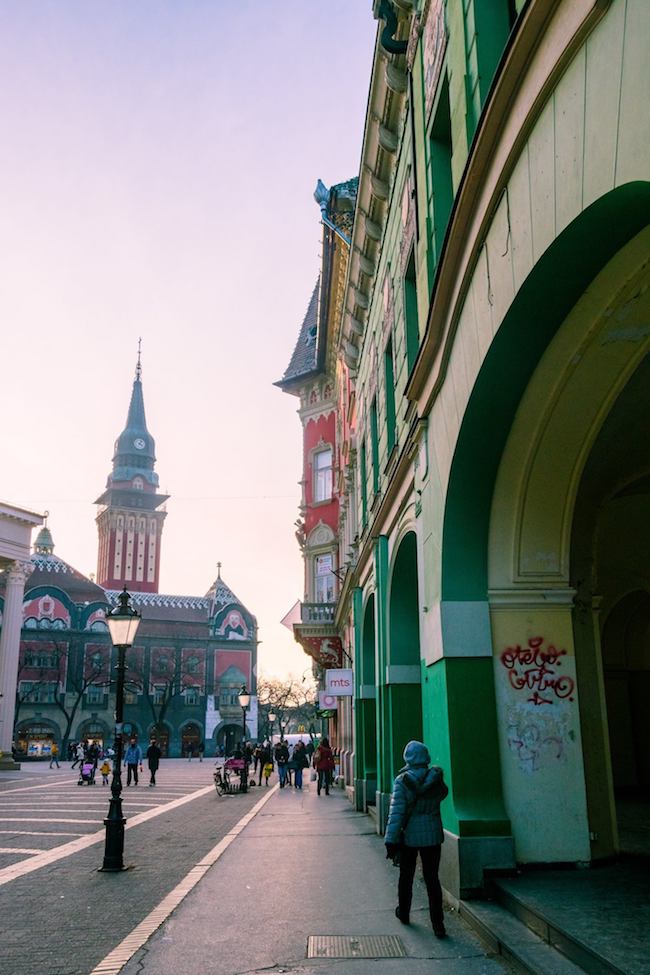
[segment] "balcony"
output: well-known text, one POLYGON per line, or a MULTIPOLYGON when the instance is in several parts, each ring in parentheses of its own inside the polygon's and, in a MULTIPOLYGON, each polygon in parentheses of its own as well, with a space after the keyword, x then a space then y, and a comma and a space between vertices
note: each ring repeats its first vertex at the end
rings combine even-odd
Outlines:
POLYGON ((301 624, 326 624, 333 625, 336 611, 336 603, 301 603, 301 624))

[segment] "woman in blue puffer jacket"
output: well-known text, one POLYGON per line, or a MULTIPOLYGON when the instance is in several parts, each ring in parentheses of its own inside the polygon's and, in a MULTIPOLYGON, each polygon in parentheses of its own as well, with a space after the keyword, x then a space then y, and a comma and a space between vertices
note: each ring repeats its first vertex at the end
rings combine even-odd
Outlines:
POLYGON ((435 936, 441 938, 445 936, 441 886, 438 877, 443 831, 439 805, 448 793, 442 770, 434 766, 429 768, 430 756, 428 750, 421 741, 409 741, 403 754, 406 765, 397 775, 394 782, 385 837, 387 858, 394 859, 399 856, 398 906, 395 911, 396 916, 403 924, 409 924, 413 882, 418 852, 421 858, 423 875, 428 894, 430 916, 435 936))

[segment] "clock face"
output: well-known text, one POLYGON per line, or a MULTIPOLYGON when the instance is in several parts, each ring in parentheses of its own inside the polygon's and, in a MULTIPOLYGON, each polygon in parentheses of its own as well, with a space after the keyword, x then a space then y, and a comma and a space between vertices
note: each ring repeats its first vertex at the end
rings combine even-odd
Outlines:
POLYGON ((134 443, 134 447, 139 450, 144 449, 145 445, 145 441, 141 438, 136 438, 133 443, 134 443))

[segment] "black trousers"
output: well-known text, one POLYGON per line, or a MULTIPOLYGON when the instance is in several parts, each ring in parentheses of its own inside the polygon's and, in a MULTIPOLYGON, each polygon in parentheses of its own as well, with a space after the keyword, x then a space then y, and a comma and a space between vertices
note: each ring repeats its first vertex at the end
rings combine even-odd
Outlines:
POLYGON ((132 777, 136 786, 138 783, 138 767, 137 763, 133 764, 131 763, 127 763, 127 786, 130 786, 132 777))
POLYGON ((329 791, 331 780, 331 770, 324 770, 318 769, 318 777, 317 794, 320 795, 323 786, 327 795, 329 795, 329 791))
POLYGON ((442 891, 438 876, 438 872, 441 854, 441 845, 416 848, 416 847, 400 846, 400 870, 398 884, 398 904, 400 913, 403 918, 408 918, 412 899, 412 889, 418 853, 421 857, 423 877, 428 892, 430 918, 434 926, 443 923, 442 891))

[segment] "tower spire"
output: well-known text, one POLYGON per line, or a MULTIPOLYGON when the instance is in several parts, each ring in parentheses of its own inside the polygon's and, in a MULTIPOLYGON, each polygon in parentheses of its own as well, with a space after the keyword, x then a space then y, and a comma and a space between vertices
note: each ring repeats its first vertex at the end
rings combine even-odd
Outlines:
POLYGON ((141 365, 141 344, 143 338, 139 337, 138 342, 138 348, 136 369, 135 378, 138 383, 141 379, 142 368, 141 365))

